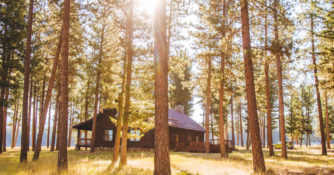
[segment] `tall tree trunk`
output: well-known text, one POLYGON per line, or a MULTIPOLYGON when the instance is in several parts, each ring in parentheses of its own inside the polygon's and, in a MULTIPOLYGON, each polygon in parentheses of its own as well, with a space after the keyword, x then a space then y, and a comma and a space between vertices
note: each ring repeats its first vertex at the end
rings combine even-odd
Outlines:
MULTIPOLYGON (((266 7, 265 18, 265 52, 264 50, 265 63, 264 67, 265 73, 265 88, 266 98, 266 102, 267 126, 267 143, 269 150, 269 156, 274 156, 273 144, 272 137, 272 126, 271 113, 270 94, 270 89, 269 70, 269 59, 267 55, 268 45, 268 24, 267 9, 266 7)), ((267 0, 266 3, 267 5, 267 0)))
POLYGON ((72 106, 72 112, 70 116, 70 123, 69 127, 68 140, 68 147, 71 147, 72 131, 73 117, 73 111, 74 113, 73 108, 72 106))
POLYGON ((32 75, 30 75, 30 88, 29 103, 29 111, 27 119, 27 151, 31 150, 30 149, 30 137, 31 119, 32 107, 33 91, 33 84, 32 75))
MULTIPOLYGON (((0 154, 2 154, 2 144, 3 140, 2 136, 3 128, 3 109, 5 102, 4 104, 5 91, 7 82, 7 72, 8 66, 6 65, 8 53, 7 54, 5 43, 3 44, 2 67, 2 72, 3 72, 1 76, 1 84, 0 101, 0 154)), ((5 32, 4 32, 6 35, 7 31, 7 26, 5 23, 5 32)))
MULTIPOLYGON (((32 26, 33 10, 34 0, 30 0, 29 9, 29 13, 27 31, 26 55, 25 59, 24 70, 24 84, 23 101, 22 122, 22 132, 20 133, 27 133, 27 124, 28 104, 29 83, 30 65, 31 44, 32 26)), ((27 134, 22 134, 21 137, 21 147, 20 162, 26 162, 27 160, 27 153, 28 149, 27 134)))
POLYGON ((62 37, 61 62, 61 95, 60 112, 59 116, 60 120, 59 137, 59 141, 58 164, 58 172, 60 172, 67 171, 68 167, 67 158, 67 138, 68 116, 68 62, 69 40, 70 17, 70 0, 64 0, 63 19, 62 37))
POLYGON ((281 157, 287 159, 286 139, 285 128, 284 105, 283 90, 282 74, 282 72, 281 57, 280 59, 281 53, 279 41, 278 24, 278 16, 277 12, 278 6, 278 1, 280 0, 274 0, 274 21, 275 48, 275 54, 277 66, 277 73, 278 87, 279 107, 279 123, 280 137, 282 145, 281 157))
POLYGON ((244 146, 243 141, 243 131, 242 122, 241 107, 241 103, 239 106, 239 124, 240 128, 241 142, 241 146, 243 147, 244 146))
POLYGON ((240 129, 239 131, 240 124, 238 118, 236 120, 236 137, 237 135, 236 144, 238 146, 240 146, 240 129))
POLYGON ((208 55, 206 59, 208 67, 207 83, 206 94, 206 111, 205 126, 206 130, 205 139, 205 152, 208 153, 210 152, 209 133, 209 120, 210 112, 211 94, 211 65, 212 61, 211 60, 211 56, 208 55))
POLYGON ((52 107, 51 103, 52 104, 50 99, 50 104, 48 112, 49 113, 48 117, 48 121, 47 136, 47 148, 49 148, 50 142, 50 127, 51 113, 51 105, 52 107))
POLYGON ((36 87, 34 87, 34 98, 33 111, 33 115, 32 130, 32 135, 31 137, 32 141, 31 139, 32 145, 32 146, 33 151, 35 147, 36 133, 37 115, 36 116, 37 110, 37 106, 36 108, 37 102, 36 91, 36 87))
MULTIPOLYGON (((3 134, 2 132, 3 136, 2 138, 3 140, 3 152, 6 152, 6 136, 7 120, 7 105, 5 105, 3 111, 3 134)), ((5 94, 5 102, 9 101, 8 100, 9 94, 9 89, 7 86, 5 94)))
MULTIPOLYGON (((56 142, 56 150, 59 150, 59 145, 60 139, 59 135, 60 137, 60 131, 61 127, 60 118, 61 112, 60 114, 61 108, 61 95, 60 95, 59 99, 58 114, 58 122, 57 127, 56 142)), ((59 88, 59 94, 61 94, 61 90, 60 85, 59 88)))
POLYGON ((330 131, 329 120, 328 105, 328 97, 327 90, 325 90, 325 95, 324 93, 325 97, 325 106, 326 122, 326 128, 327 144, 327 148, 330 149, 330 140, 331 142, 330 137, 330 131))
POLYGON ((262 150, 260 137, 260 133, 258 121, 256 100, 254 80, 253 73, 253 65, 251 56, 251 43, 249 27, 248 0, 241 0, 241 11, 242 33, 242 37, 244 54, 245 76, 246 83, 247 105, 248 113, 250 130, 252 142, 253 164, 253 170, 256 172, 265 172, 266 169, 262 150))
MULTIPOLYGON (((43 86, 42 99, 40 109, 41 107, 40 114, 40 122, 38 136, 35 150, 34 151, 33 160, 38 160, 40 154, 42 141, 43 137, 44 130, 46 117, 47 113, 50 103, 51 100, 53 87, 56 76, 56 74, 58 66, 60 51, 62 43, 62 41, 61 34, 60 34, 57 46, 56 54, 54 60, 51 72, 51 75, 48 83, 48 87, 45 102, 44 101, 44 94, 45 78, 44 81, 43 86)), ((61 32, 62 34, 62 29, 61 32)))
POLYGON ((232 136, 232 146, 234 150, 235 148, 235 142, 234 127, 234 117, 233 113, 234 115, 233 108, 233 90, 232 88, 231 101, 231 128, 232 132, 231 130, 232 136))
POLYGON ((130 90, 132 75, 131 76, 132 72, 133 52, 133 10, 134 4, 133 0, 131 0, 129 6, 129 11, 127 15, 126 14, 127 31, 126 29, 127 45, 126 54, 128 57, 126 81, 125 90, 125 101, 124 110, 123 123, 122 138, 121 151, 120 164, 122 165, 126 165, 127 163, 127 141, 128 123, 128 119, 130 112, 129 110, 130 106, 130 94, 131 96, 130 90))
MULTIPOLYGON (((211 117, 209 118, 211 118, 210 123, 211 132, 212 144, 215 144, 214 135, 213 121, 214 119, 213 120, 213 116, 211 113, 211 117)), ((212 109, 212 106, 211 107, 212 109)))
POLYGON ((97 76, 96 81, 95 96, 94 109, 93 120, 92 133, 91 148, 91 152, 93 152, 95 151, 95 147, 96 129, 96 121, 98 110, 99 95, 100 87, 101 68, 103 53, 104 31, 105 33, 105 24, 102 25, 101 34, 100 52, 100 53, 98 61, 97 76))
POLYGON ((14 148, 15 137, 16 129, 18 121, 18 106, 19 106, 16 102, 14 109, 13 124, 12 129, 11 148, 14 148))
POLYGON ((319 86, 319 82, 317 72, 317 67, 315 51, 314 31, 314 16, 315 15, 311 14, 311 33, 312 51, 312 58, 314 69, 314 73, 315 85, 317 97, 317 103, 319 118, 320 131, 321 135, 322 154, 323 155, 327 155, 326 142, 324 130, 323 115, 322 113, 321 100, 319 86))
POLYGON ((169 149, 169 140, 168 117, 168 51, 166 31, 166 7, 165 0, 159 0, 157 4, 155 9, 154 28, 154 42, 155 52, 154 56, 155 74, 155 141, 154 148, 155 146, 154 167, 154 175, 167 175, 171 174, 170 164, 169 149))
POLYGON ((14 148, 14 144, 16 129, 17 122, 14 115, 13 119, 12 128, 11 142, 11 146, 12 150, 14 148))
POLYGON ((124 113, 124 109, 123 102, 124 101, 123 96, 124 98, 125 85, 126 67, 127 67, 126 60, 127 60, 125 55, 123 63, 123 72, 122 79, 121 92, 119 95, 119 100, 118 104, 119 114, 117 120, 117 127, 114 147, 113 154, 112 164, 114 164, 118 161, 119 155, 120 143, 122 124, 122 118, 124 113))
POLYGON ((40 130, 42 120, 41 117, 42 112, 44 105, 45 90, 46 80, 46 74, 43 79, 42 87, 41 96, 40 94, 39 109, 39 118, 38 116, 39 124, 38 122, 39 130, 40 130))
MULTIPOLYGON (((90 77, 87 83, 87 87, 85 101, 85 123, 88 119, 88 110, 89 100, 88 102, 89 98, 89 92, 91 81, 90 77)), ((88 143, 87 141, 88 133, 86 129, 84 134, 85 140, 85 145, 89 144, 88 143)), ((87 150, 87 147, 85 147, 85 150, 87 150)))
MULTIPOLYGON (((20 120, 18 119, 17 121, 18 125, 16 129, 17 129, 16 132, 15 136, 14 147, 16 147, 16 145, 18 137, 20 126, 20 120)), ((22 145, 21 146, 22 148, 22 145)))
POLYGON ((265 128, 266 128, 265 125, 265 116, 263 113, 263 124, 262 131, 263 135, 262 133, 263 139, 262 138, 263 142, 263 147, 265 147, 266 143, 265 145, 266 141, 265 128))
POLYGON ((58 121, 59 108, 60 100, 59 102, 60 94, 60 87, 58 82, 58 88, 57 86, 58 91, 56 99, 55 112, 54 114, 53 127, 51 141, 51 146, 50 150, 51 152, 54 151, 56 135, 56 130, 58 123, 57 125, 58 121))

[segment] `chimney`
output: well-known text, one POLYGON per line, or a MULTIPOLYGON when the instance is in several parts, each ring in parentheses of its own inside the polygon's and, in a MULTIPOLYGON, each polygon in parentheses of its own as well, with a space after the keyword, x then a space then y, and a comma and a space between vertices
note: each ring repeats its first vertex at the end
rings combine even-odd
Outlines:
POLYGON ((175 106, 175 110, 179 112, 184 114, 184 106, 180 105, 176 105, 178 106, 175 106))

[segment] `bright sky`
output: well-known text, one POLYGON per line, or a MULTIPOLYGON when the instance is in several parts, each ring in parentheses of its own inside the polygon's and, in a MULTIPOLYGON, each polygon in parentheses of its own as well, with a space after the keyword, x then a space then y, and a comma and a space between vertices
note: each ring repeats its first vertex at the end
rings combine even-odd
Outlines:
POLYGON ((149 14, 153 15, 155 6, 158 1, 156 0, 137 0, 139 1, 138 4, 138 8, 144 9, 146 9, 144 10, 149 12, 149 14))

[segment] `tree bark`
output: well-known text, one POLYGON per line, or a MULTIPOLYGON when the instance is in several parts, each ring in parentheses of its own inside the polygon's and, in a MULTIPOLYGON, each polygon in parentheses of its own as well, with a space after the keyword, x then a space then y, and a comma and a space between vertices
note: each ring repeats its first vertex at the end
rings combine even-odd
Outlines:
MULTIPOLYGON (((89 95, 89 91, 91 82, 91 79, 89 78, 87 83, 87 87, 85 101, 85 123, 88 119, 88 110, 89 100, 88 102, 89 98, 88 99, 89 95)), ((89 144, 88 143, 87 141, 88 133, 86 129, 84 134, 85 140, 85 145, 89 144)), ((87 150, 87 147, 85 147, 85 150, 87 150)))
MULTIPOLYGON (((16 145, 18 137, 20 126, 20 120, 18 119, 17 121, 18 125, 16 129, 17 129, 15 135, 14 147, 16 147, 16 145)), ((22 145, 21 146, 22 148, 22 145)))
POLYGON ((40 113, 40 122, 38 136, 36 146, 34 151, 33 160, 38 160, 40 154, 42 141, 43 137, 44 130, 46 117, 47 113, 50 103, 51 100, 53 87, 56 76, 56 74, 58 66, 60 51, 62 43, 62 41, 61 34, 60 34, 57 46, 56 54, 54 60, 51 72, 51 75, 48 83, 48 87, 45 102, 44 101, 44 90, 45 82, 44 80, 43 87, 42 99, 41 104, 43 104, 39 107, 41 108, 40 113))
POLYGON ((124 113, 124 109, 123 102, 124 101, 123 96, 124 98, 125 85, 126 67, 127 67, 126 60, 127 60, 125 56, 124 58, 123 65, 123 72, 122 79, 121 92, 119 95, 119 100, 118 104, 119 114, 117 120, 117 127, 114 147, 113 154, 112 164, 116 164, 116 162, 118 161, 119 155, 120 143, 122 124, 122 118, 124 113))
MULTIPOLYGON (((221 70, 223 79, 220 81, 219 94, 219 131, 220 149, 220 157, 224 158, 228 157, 228 155, 226 151, 226 148, 224 136, 224 127, 225 123, 224 118, 224 87, 225 69, 225 56, 223 52, 221 52, 220 70, 221 70)), ((224 1, 224 10, 225 8, 225 0, 224 1)))
POLYGON ((58 84, 58 91, 56 99, 55 111, 54 115, 53 128, 51 140, 51 146, 50 150, 51 152, 54 151, 55 145, 56 131, 58 120, 59 108, 60 98, 59 100, 60 96, 60 87, 58 84))
MULTIPOLYGON (((3 140, 3 152, 6 152, 6 136, 7 120, 7 105, 5 105, 3 111, 3 134, 2 132, 3 136, 2 138, 3 140)), ((9 94, 9 87, 6 88, 5 97, 5 102, 9 101, 8 100, 9 94)))
POLYGON ((59 140, 58 165, 58 171, 59 173, 66 172, 68 168, 67 155, 67 138, 68 116, 68 62, 69 40, 70 18, 70 0, 64 0, 63 19, 62 37, 61 62, 61 95, 60 112, 59 119, 60 117, 59 140))
POLYGON ((127 71, 125 89, 125 99, 124 112, 123 121, 122 136, 121 151, 120 164, 122 165, 126 165, 127 163, 127 143, 128 123, 128 119, 130 112, 129 110, 130 106, 130 94, 131 96, 130 90, 132 75, 131 76, 132 72, 133 52, 133 10, 134 4, 133 0, 131 0, 129 6, 129 11, 126 17, 127 28, 126 32, 127 42, 127 47, 126 51, 127 51, 126 55, 128 56, 127 63, 127 71))
POLYGON ((27 151, 31 150, 30 149, 30 136, 31 120, 32 105, 33 93, 33 84, 32 75, 30 75, 30 88, 29 103, 29 111, 27 119, 27 151))
POLYGON ((155 147, 154 166, 154 175, 167 175, 171 174, 169 152, 169 140, 168 117, 168 51, 166 31, 166 7, 165 0, 160 0, 157 4, 155 9, 154 28, 154 39, 155 51, 154 55, 155 59, 154 63, 155 67, 155 142, 154 149, 155 147))
POLYGON ((311 33, 312 51, 312 58, 314 69, 314 73, 315 85, 317 97, 317 103, 319 118, 320 131, 321 135, 322 154, 323 155, 327 155, 326 142, 324 130, 323 115, 322 113, 321 100, 319 86, 319 82, 317 72, 317 67, 315 51, 314 31, 314 17, 312 13, 311 15, 311 33))
POLYGON ((60 80, 59 83, 59 95, 60 95, 59 99, 58 114, 58 122, 57 127, 56 142, 56 150, 59 150, 59 146, 60 138, 59 139, 60 134, 60 130, 61 126, 60 122, 60 118, 61 112, 60 114, 61 106, 61 93, 60 80))
POLYGON ((13 123, 12 130, 11 147, 13 150, 14 146, 15 138, 16 129, 18 121, 17 119, 18 115, 18 105, 16 102, 14 109, 13 123))
POLYGON ((242 148, 244 146, 243 141, 243 132, 242 121, 241 108, 241 104, 239 104, 239 123, 240 129, 241 143, 242 148))
POLYGON ((278 1, 280 0, 274 0, 274 22, 275 44, 275 53, 277 68, 277 75, 278 87, 279 107, 279 123, 280 137, 282 145, 281 157, 287 159, 286 139, 285 128, 284 105, 283 90, 282 73, 282 69, 281 60, 280 55, 281 57, 281 52, 279 42, 278 23, 278 16, 277 12, 278 6, 278 1))
POLYGON ((331 142, 330 137, 329 119, 328 106, 328 95, 326 89, 325 91, 325 106, 326 122, 326 128, 327 144, 327 148, 330 149, 330 140, 331 142))
POLYGON ((262 133, 263 139, 262 138, 263 142, 263 147, 265 147, 266 143, 265 145, 266 141, 265 138, 266 140, 265 130, 266 126, 265 128, 265 116, 263 113, 263 126, 262 131, 263 135, 262 133))
MULTIPOLYGON (((1 84, 0 101, 0 154, 2 154, 3 136, 2 134, 3 130, 3 112, 5 92, 7 82, 7 72, 8 66, 6 65, 8 53, 7 53, 5 44, 2 45, 4 45, 3 47, 2 64, 2 70, 3 72, 1 76, 1 84)), ((7 26, 5 23, 5 33, 4 31, 5 35, 7 32, 7 26)))
POLYGON ((100 87, 101 68, 103 53, 103 44, 104 40, 105 24, 102 25, 100 49, 100 53, 98 61, 97 75, 96 82, 95 96, 93 120, 92 132, 91 149, 92 154, 95 150, 95 146, 96 130, 96 121, 98 110, 99 95, 100 87))
POLYGON ((133 43, 133 3, 135 3, 131 0, 129 6, 129 11, 126 17, 127 29, 126 34, 127 32, 127 54, 126 54, 128 57, 127 62, 128 60, 127 69, 126 79, 125 88, 125 101, 124 108, 123 125, 122 136, 121 155, 120 164, 122 165, 126 165, 127 163, 127 150, 128 130, 128 118, 130 113, 129 108, 130 110, 130 97, 131 93, 130 92, 132 68, 133 54, 132 41, 133 43))
POLYGON ((232 146, 234 150, 235 148, 235 142, 234 127, 234 117, 233 112, 234 114, 233 109, 233 90, 232 88, 231 101, 231 127, 232 133, 231 131, 232 135, 232 146))
POLYGON ((238 119, 237 117, 236 124, 236 137, 237 135, 236 144, 238 146, 240 146, 240 129, 239 131, 240 124, 238 119))
POLYGON ((48 117, 48 121, 47 136, 47 148, 49 148, 50 144, 50 127, 51 113, 51 104, 52 104, 50 99, 50 104, 48 112, 49 113, 48 117))
POLYGON ((32 148, 34 151, 35 145, 36 136, 36 132, 37 114, 36 116, 37 110, 36 104, 37 102, 36 91, 36 87, 34 87, 34 97, 33 112, 33 116, 32 131, 32 135, 31 137, 32 141, 31 139, 32 144, 32 148))
MULTIPOLYGON (((272 137, 272 126, 271 113, 270 94, 270 89, 269 70, 269 58, 267 57, 268 41, 268 24, 267 9, 266 7, 265 18, 265 49, 264 53, 265 61, 265 84, 266 100, 266 104, 267 124, 267 143, 269 150, 269 156, 274 156, 273 144, 272 137)), ((267 5, 267 0, 266 3, 267 5)))
POLYGON ((245 75, 246 84, 247 104, 248 113, 250 126, 250 130, 252 141, 253 164, 253 168, 254 172, 265 172, 266 170, 262 149, 260 137, 260 133, 258 121, 256 100, 254 80, 253 73, 253 65, 251 56, 251 43, 249 25, 248 2, 247 0, 241 0, 241 13, 242 31, 243 51, 244 55, 245 75))
MULTIPOLYGON (((22 132, 20 133, 27 133, 27 122, 28 102, 29 84, 30 64, 31 44, 32 26, 33 14, 33 10, 34 0, 30 0, 29 7, 29 13, 27 31, 26 55, 25 59, 24 68, 24 83, 23 102, 22 123, 22 132)), ((26 162, 27 160, 27 153, 28 149, 27 134, 22 134, 21 137, 21 147, 20 162, 26 162)))
POLYGON ((208 55, 206 59, 207 59, 208 71, 207 80, 206 97, 206 115, 205 126, 206 130, 205 137, 205 152, 208 153, 210 152, 209 132, 209 120, 210 112, 211 94, 211 67, 212 65, 211 56, 208 55))

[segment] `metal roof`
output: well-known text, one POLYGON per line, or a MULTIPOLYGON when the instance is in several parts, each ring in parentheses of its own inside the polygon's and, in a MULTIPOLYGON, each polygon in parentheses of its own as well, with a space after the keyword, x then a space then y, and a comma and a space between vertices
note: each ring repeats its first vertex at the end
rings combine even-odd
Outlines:
POLYGON ((193 130, 198 131, 205 132, 205 130, 202 126, 195 122, 195 121, 185 114, 181 112, 179 112, 173 109, 169 109, 168 112, 169 123, 168 121, 169 126, 185 129, 193 130))

